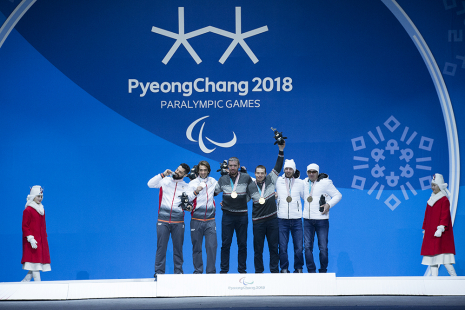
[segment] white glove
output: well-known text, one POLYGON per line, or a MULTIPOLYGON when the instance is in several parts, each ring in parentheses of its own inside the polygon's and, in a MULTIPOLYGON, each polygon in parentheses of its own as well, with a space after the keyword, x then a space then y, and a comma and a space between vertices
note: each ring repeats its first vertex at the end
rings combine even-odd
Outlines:
POLYGON ((423 238, 424 240, 425 230, 422 230, 423 236, 423 238))
POLYGON ((27 239, 33 249, 37 249, 37 242, 32 235, 28 236, 27 235, 27 239))
POLYGON ((437 230, 434 234, 435 237, 441 237, 443 232, 445 231, 445 229, 443 225, 439 225, 437 228, 437 230))

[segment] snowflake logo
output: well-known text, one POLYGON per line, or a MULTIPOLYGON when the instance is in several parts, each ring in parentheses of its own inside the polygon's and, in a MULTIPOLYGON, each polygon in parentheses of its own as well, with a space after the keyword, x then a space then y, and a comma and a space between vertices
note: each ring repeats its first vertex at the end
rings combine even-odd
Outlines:
MULTIPOLYGON (((430 163, 432 160, 431 156, 421 157, 416 157, 415 153, 423 154, 432 150, 434 139, 423 136, 421 136, 418 146, 418 150, 413 150, 415 143, 413 143, 418 134, 416 131, 409 133, 409 127, 405 127, 401 135, 399 142, 395 139, 386 140, 380 126, 376 126, 377 138, 372 131, 368 131, 368 137, 374 142, 375 146, 369 153, 370 157, 358 156, 353 156, 354 164, 353 169, 358 170, 369 169, 372 178, 374 182, 367 193, 369 196, 377 189, 376 199, 379 200, 386 186, 392 190, 400 188, 402 192, 404 199, 408 201, 409 197, 406 186, 414 196, 418 194, 410 182, 413 182, 413 176, 417 177, 422 191, 431 188, 431 168, 430 163), (370 166, 370 159, 374 161, 370 166)), ((353 150, 359 155, 367 148, 364 135, 351 139, 353 150)), ((368 178, 354 174, 351 187, 355 189, 364 190, 368 178)), ((383 124, 393 134, 401 124, 394 116, 390 116, 383 124)), ((401 200, 393 193, 383 202, 393 211, 401 204, 401 200)))
POLYGON ((210 32, 233 39, 232 42, 222 56, 219 61, 222 65, 224 63, 238 44, 242 47, 254 64, 258 63, 258 59, 244 40, 245 39, 267 31, 269 27, 265 26, 246 32, 242 32, 241 7, 235 7, 235 33, 229 32, 212 26, 208 26, 185 34, 184 19, 184 7, 178 7, 178 34, 153 26, 151 31, 155 33, 175 39, 175 42, 162 61, 166 65, 179 47, 182 44, 196 62, 198 64, 202 62, 202 61, 187 40, 194 37, 210 32))

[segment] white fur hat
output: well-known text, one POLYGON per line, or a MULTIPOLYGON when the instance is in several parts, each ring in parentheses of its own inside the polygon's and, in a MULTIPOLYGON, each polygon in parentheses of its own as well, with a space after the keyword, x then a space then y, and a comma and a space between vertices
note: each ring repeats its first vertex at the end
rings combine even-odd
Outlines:
POLYGON ((34 200, 35 197, 39 195, 43 195, 43 188, 37 184, 30 189, 30 193, 27 198, 28 201, 30 201, 34 200))
POLYGON ((33 201, 36 196, 43 195, 43 188, 37 184, 30 189, 30 193, 27 197, 27 202, 25 206, 26 209, 29 205, 30 206, 36 210, 39 214, 44 215, 44 208, 42 204, 42 203, 39 205, 33 201))
POLYGON ((315 171, 319 172, 319 166, 317 164, 313 163, 307 166, 307 171, 311 170, 315 170, 315 171))
POLYGON ((287 168, 292 168, 294 172, 296 171, 296 167, 295 163, 293 159, 286 159, 284 165, 284 169, 287 168))
POLYGON ((448 184, 444 182, 444 179, 442 175, 438 173, 436 173, 433 177, 433 178, 431 182, 433 184, 437 184, 441 191, 442 191, 446 192, 446 194, 448 194, 447 192, 446 189, 448 185, 448 184))

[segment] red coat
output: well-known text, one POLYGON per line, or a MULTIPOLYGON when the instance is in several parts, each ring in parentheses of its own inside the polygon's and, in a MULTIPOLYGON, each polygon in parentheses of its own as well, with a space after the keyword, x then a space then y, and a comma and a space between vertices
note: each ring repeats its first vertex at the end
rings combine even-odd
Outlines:
POLYGON ((452 224, 450 213, 450 203, 447 197, 445 196, 437 201, 432 207, 428 205, 426 207, 425 215, 422 229, 423 228, 425 231, 421 252, 421 256, 431 256, 450 253, 455 255, 455 249, 452 224), (439 238, 434 236, 435 231, 436 233, 438 225, 444 225, 445 230, 439 238))
POLYGON ((23 254, 21 264, 26 263, 24 262, 35 263, 50 264, 50 256, 46 230, 45 213, 42 217, 34 208, 28 206, 23 212, 22 228, 23 236, 22 240, 23 246, 23 254), (37 249, 33 249, 27 239, 28 235, 32 235, 37 242, 37 249))

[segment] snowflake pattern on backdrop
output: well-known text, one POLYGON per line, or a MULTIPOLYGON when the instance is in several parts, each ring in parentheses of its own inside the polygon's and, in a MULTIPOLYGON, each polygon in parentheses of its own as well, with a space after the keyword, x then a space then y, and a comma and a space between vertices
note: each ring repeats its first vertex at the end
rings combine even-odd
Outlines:
MULTIPOLYGON (((376 127, 377 137, 372 131, 368 131, 367 135, 374 142, 375 146, 370 153, 370 157, 356 156, 353 157, 354 163, 353 169, 357 171, 354 175, 351 187, 355 189, 364 190, 367 182, 368 173, 358 173, 365 169, 370 172, 370 176, 375 179, 367 193, 368 195, 372 195, 377 190, 376 199, 380 200, 384 189, 387 188, 394 190, 400 188, 404 199, 408 201, 409 197, 407 189, 415 196, 417 193, 412 185, 417 177, 422 191, 431 188, 431 156, 421 157, 416 157, 415 154, 420 150, 431 152, 434 139, 423 136, 419 139, 418 150, 414 149, 418 134, 416 131, 410 132, 410 128, 405 126, 403 131, 395 131, 402 125, 394 116, 390 116, 384 123, 386 129, 400 137, 399 141, 395 139, 386 140, 380 125, 376 127), (395 165, 395 161, 400 161, 400 166, 396 169, 390 169, 386 167, 388 164, 395 165)), ((356 153, 367 148, 364 135, 351 139, 353 149, 356 153)), ((401 204, 401 200, 393 193, 383 202, 393 211, 401 204)))

